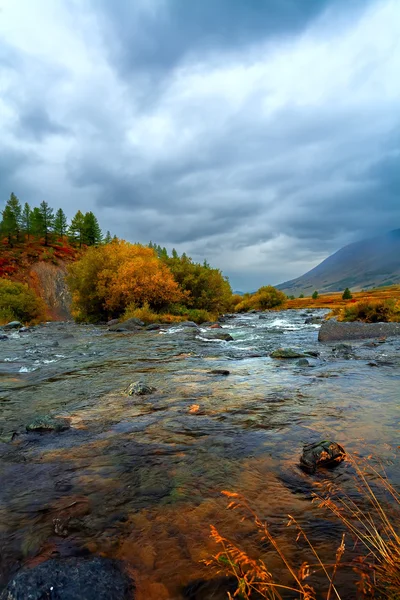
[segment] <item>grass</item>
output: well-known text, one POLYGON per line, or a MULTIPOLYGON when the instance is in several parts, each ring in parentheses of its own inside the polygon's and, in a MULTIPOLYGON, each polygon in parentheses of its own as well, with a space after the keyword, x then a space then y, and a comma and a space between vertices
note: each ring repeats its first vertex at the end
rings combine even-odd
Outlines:
MULTIPOLYGON (((283 550, 267 523, 260 518, 243 496, 234 492, 222 492, 229 500, 228 508, 239 513, 241 521, 251 520, 258 534, 261 547, 252 549, 260 557, 254 558, 232 541, 222 536, 215 527, 211 525, 211 536, 221 550, 204 562, 220 573, 236 578, 237 588, 233 597, 228 592, 228 599, 235 597, 244 600, 255 598, 265 598, 271 600, 282 600, 288 595, 305 600, 315 600, 322 597, 326 600, 341 599, 338 573, 341 568, 352 568, 358 579, 353 597, 374 598, 385 600, 400 600, 400 538, 399 534, 400 514, 400 497, 383 470, 378 470, 369 461, 363 462, 348 455, 347 459, 353 467, 354 476, 353 480, 354 488, 350 494, 328 482, 319 485, 313 496, 313 502, 336 517, 339 526, 348 532, 341 535, 332 564, 325 564, 303 528, 293 516, 288 515, 288 527, 294 527, 296 535, 293 545, 302 539, 313 561, 296 565, 283 550), (289 583, 276 581, 263 557, 266 548, 278 555, 289 577, 289 583), (359 554, 348 563, 343 560, 346 549, 346 538, 352 541, 359 554), (316 574, 324 576, 325 589, 317 595, 313 579, 316 574)), ((343 591, 348 592, 347 584, 343 591)))

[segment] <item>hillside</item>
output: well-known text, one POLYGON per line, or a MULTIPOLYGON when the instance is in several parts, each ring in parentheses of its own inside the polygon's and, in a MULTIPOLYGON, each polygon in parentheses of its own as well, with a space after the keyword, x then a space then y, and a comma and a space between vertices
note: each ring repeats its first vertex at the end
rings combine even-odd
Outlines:
POLYGON ((47 319, 70 319, 70 306, 71 298, 64 281, 67 264, 73 262, 81 255, 81 251, 70 245, 66 237, 51 242, 46 247, 41 239, 33 239, 14 244, 12 248, 8 246, 6 237, 0 241, 0 278, 5 278, 23 283, 27 283, 45 303, 47 308, 47 319))
POLYGON ((342 248, 311 270, 300 277, 275 286, 289 295, 311 295, 314 290, 321 292, 329 292, 340 291, 348 287, 354 290, 369 289, 382 286, 388 286, 400 283, 400 229, 396 229, 383 235, 350 244, 342 248))

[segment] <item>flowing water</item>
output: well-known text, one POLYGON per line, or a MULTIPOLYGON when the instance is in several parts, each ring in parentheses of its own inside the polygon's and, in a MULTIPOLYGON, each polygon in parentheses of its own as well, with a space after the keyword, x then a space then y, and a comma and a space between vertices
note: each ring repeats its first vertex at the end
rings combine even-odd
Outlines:
MULTIPOLYGON (((303 444, 321 439, 334 439, 348 450, 383 461, 393 484, 400 484, 398 452, 400 339, 373 346, 367 342, 352 343, 352 350, 317 343, 318 325, 304 325, 306 315, 296 310, 258 315, 238 316, 222 325, 234 341, 207 341, 204 330, 176 327, 153 332, 127 334, 107 332, 107 328, 60 323, 47 324, 0 341, 0 544, 0 589, 19 567, 35 565, 46 558, 94 553, 122 559, 136 579, 138 600, 226 598, 226 581, 221 581, 201 562, 217 550, 209 535, 209 525, 214 524, 222 534, 239 542, 251 552, 263 550, 250 526, 228 510, 221 489, 242 492, 268 523, 291 559, 299 566, 304 558, 304 545, 294 543, 295 534, 285 527, 288 512, 297 518, 324 557, 331 562, 340 538, 340 526, 310 501, 311 483, 321 475, 307 476, 297 467, 303 444), (26 425, 41 414, 69 418, 71 429, 58 433, 25 433, 26 425), (298 366, 296 360, 273 360, 268 353, 282 346, 318 353, 307 367, 298 366), (141 380, 157 389, 149 396, 127 396, 128 384, 141 380), (230 376, 211 374, 214 369, 229 369, 230 376)), ((345 486, 351 475, 351 468, 344 463, 326 475, 345 486)), ((285 578, 281 565, 265 547, 263 552, 279 577, 285 578)), ((344 597, 355 597, 347 589, 346 576, 340 574, 344 597)))

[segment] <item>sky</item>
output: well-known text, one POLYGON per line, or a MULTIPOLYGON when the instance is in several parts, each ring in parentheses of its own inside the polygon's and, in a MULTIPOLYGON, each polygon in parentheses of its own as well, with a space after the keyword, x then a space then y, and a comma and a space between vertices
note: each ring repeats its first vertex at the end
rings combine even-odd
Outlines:
POLYGON ((235 290, 247 291, 299 276, 345 244, 400 227, 400 1, 394 0, 51 0, 0 0, 0 211, 12 190, 22 201, 35 205, 45 200, 56 209, 62 207, 70 218, 78 209, 95 212, 102 228, 133 242, 155 242, 221 268, 235 290))

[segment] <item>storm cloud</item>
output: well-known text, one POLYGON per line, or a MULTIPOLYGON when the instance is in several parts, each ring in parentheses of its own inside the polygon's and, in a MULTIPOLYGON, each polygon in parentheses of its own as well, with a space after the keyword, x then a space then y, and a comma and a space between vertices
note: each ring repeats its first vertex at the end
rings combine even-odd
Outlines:
POLYGON ((400 227, 400 4, 395 0, 348 1, 334 0, 266 0, 255 3, 239 0, 118 0, 66 1, 1 0, 0 39, 0 210, 11 191, 32 205, 45 199, 71 216, 79 208, 96 212, 103 228, 132 241, 153 241, 212 263, 227 273, 234 288, 248 290, 301 275, 345 243, 400 227))

